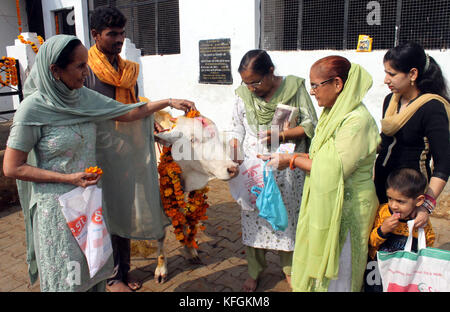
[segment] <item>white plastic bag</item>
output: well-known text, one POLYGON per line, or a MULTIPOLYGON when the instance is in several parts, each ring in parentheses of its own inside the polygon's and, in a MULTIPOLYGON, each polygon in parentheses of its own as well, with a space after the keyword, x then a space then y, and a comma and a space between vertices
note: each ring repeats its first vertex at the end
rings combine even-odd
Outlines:
POLYGON ((392 252, 379 251, 377 254, 379 271, 381 276, 384 292, 446 292, 450 291, 450 251, 427 247, 426 246, 425 234, 423 228, 419 228, 418 235, 418 253, 411 252, 412 240, 412 231, 414 224, 414 220, 408 221, 409 235, 404 250, 400 251, 392 252))
POLYGON ((263 169, 264 163, 261 159, 257 158, 251 158, 253 159, 246 158, 239 168, 239 175, 230 180, 229 183, 230 192, 232 196, 242 208, 243 210, 252 211, 256 210, 256 196, 251 192, 252 186, 257 186, 262 188, 264 186, 263 175, 263 169))
POLYGON ((69 192, 64 194, 59 197, 59 201, 62 206, 62 211, 67 223, 85 256, 88 264, 91 278, 102 268, 112 253, 112 248, 110 236, 107 230, 102 214, 102 190, 96 186, 92 185, 85 188, 78 187, 69 192))

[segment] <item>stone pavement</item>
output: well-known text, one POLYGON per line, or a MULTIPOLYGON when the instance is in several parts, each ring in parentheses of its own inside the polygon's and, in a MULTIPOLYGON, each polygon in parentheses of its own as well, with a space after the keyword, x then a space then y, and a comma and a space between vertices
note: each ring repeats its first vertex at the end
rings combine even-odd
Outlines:
MULTIPOLYGON (((208 194, 210 207, 207 212, 209 219, 203 222, 207 230, 198 234, 199 255, 204 265, 195 265, 186 260, 181 253, 182 249, 171 232, 173 228, 169 227, 166 239, 166 253, 168 260, 169 278, 164 284, 158 284, 153 280, 156 264, 156 242, 151 242, 150 250, 155 250, 155 252, 144 257, 136 254, 132 255, 131 274, 143 281, 143 286, 138 292, 219 292, 240 291, 241 286, 247 277, 246 269, 245 249, 241 241, 240 209, 229 193, 228 183, 216 180, 209 182, 210 191, 208 194)), ((38 283, 29 288, 26 260, 25 235, 24 229, 23 216, 19 206, 14 206, 0 209, 0 292, 36 292, 40 291, 38 283)), ((276 253, 267 252, 268 267, 262 274, 257 291, 272 292, 282 292, 291 291, 279 266, 279 259, 276 253)), ((443 218, 430 218, 437 235, 435 247, 450 250, 450 221, 443 218)))

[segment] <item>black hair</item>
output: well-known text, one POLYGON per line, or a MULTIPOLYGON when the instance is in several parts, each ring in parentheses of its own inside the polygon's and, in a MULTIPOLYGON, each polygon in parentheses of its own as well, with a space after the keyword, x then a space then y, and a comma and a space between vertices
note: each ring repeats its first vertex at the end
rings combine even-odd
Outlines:
POLYGON ((255 49, 256 50, 251 50, 246 53, 241 60, 238 70, 239 74, 240 73, 245 70, 250 70, 254 72, 263 76, 269 73, 271 67, 275 67, 269 55, 265 50, 255 49))
POLYGON ((82 44, 82 42, 78 39, 73 39, 64 47, 54 64, 61 68, 61 69, 65 69, 69 64, 73 62, 73 55, 75 48, 82 44))
POLYGON ((409 73, 412 68, 416 68, 418 71, 418 76, 416 82, 417 87, 421 93, 431 93, 439 95, 448 100, 449 100, 447 85, 441 69, 438 63, 434 59, 433 57, 427 55, 421 45, 412 41, 408 41, 388 50, 383 59, 383 62, 389 62, 394 69, 404 73, 409 73), (428 57, 428 67, 426 66, 427 62, 428 57))
POLYGON ((403 195, 409 198, 416 198, 420 195, 424 195, 427 185, 428 181, 422 173, 414 169, 410 168, 403 168, 392 171, 386 181, 386 189, 390 188, 399 192, 403 195))
POLYGON ((114 7, 97 7, 92 13, 90 17, 90 29, 94 29, 98 32, 102 32, 105 29, 109 27, 120 27, 122 28, 126 26, 127 19, 120 10, 114 7))

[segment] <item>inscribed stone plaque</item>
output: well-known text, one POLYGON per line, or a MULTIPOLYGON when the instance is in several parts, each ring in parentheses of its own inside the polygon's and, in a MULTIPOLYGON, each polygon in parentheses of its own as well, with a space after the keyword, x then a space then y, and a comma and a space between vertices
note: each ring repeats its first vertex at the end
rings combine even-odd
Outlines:
POLYGON ((199 82, 209 84, 232 84, 231 63, 230 50, 231 44, 230 39, 213 39, 211 40, 200 40, 199 45, 200 75, 199 82))

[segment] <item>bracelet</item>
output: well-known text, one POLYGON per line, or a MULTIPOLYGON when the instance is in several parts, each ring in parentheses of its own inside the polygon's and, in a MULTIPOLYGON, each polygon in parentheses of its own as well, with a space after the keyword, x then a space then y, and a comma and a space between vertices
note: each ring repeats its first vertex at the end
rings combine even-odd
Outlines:
POLYGON ((282 135, 282 143, 285 143, 285 135, 283 130, 280 134, 282 135))
POLYGON ((294 164, 295 159, 300 155, 298 154, 294 154, 289 163, 289 167, 292 171, 293 170, 295 169, 294 164))
POLYGON ((172 98, 169 98, 169 107, 172 107, 172 98))
POLYGON ((436 200, 431 196, 427 194, 425 194, 425 199, 423 204, 422 205, 428 212, 430 214, 432 213, 436 205, 436 200))

